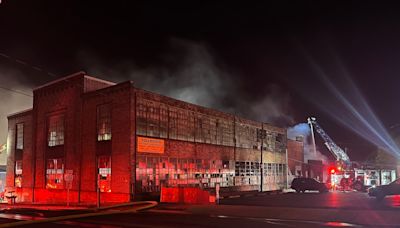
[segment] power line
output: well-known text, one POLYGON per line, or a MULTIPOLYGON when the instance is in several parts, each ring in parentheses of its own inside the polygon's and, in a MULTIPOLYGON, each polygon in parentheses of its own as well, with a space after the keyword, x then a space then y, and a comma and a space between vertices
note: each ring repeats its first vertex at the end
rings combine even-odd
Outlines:
POLYGON ((13 61, 19 64, 32 69, 39 72, 44 73, 53 77, 57 77, 57 75, 51 72, 45 70, 41 68, 28 63, 19 59, 15 58, 12 57, 8 55, 1 52, 0 51, 0 56, 9 60, 9 61, 13 61))
MULTIPOLYGON (((51 72, 44 70, 41 68, 33 65, 21 60, 14 58, 9 55, 0 52, 0 56, 9 60, 9 61, 13 61, 28 68, 30 68, 38 72, 44 73, 54 78, 58 78, 59 77, 55 74, 51 72)), ((28 96, 33 97, 32 95, 29 95, 23 92, 14 90, 8 88, 0 87, 2 89, 3 89, 11 91, 28 96)), ((102 92, 98 91, 98 94, 105 96, 108 96, 102 92)), ((84 88, 83 85, 77 84, 78 87, 84 88)), ((64 81, 69 81, 69 79, 64 79, 64 81)))
POLYGON ((24 92, 8 88, 0 86, 0 90, 1 89, 12 92, 22 95, 30 97, 33 97, 33 95, 28 94, 24 92))

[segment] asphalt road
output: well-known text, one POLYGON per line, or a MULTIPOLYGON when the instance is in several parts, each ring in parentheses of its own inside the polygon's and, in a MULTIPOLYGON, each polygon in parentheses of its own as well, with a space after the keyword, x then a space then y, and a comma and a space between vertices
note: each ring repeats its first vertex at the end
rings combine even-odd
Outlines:
MULTIPOLYGON (((312 193, 297 194, 293 193, 236 198, 222 200, 220 205, 203 205, 189 206, 161 205, 157 208, 149 211, 137 213, 112 215, 60 222, 60 223, 39 224, 31 227, 117 227, 142 227, 147 228, 170 227, 282 227, 368 227, 400 227, 400 196, 389 197, 381 202, 369 197, 364 193, 351 192, 347 193, 337 192, 331 192, 326 194, 312 193)), ((16 219, 24 219, 9 213, 9 217, 0 215, 0 223, 9 222, 16 219)))
POLYGON ((243 205, 254 206, 277 207, 306 208, 332 208, 336 209, 379 210, 395 210, 399 209, 400 213, 400 195, 387 197, 383 200, 379 201, 374 198, 368 196, 367 193, 353 192, 335 192, 323 193, 307 192, 305 193, 292 193, 273 195, 268 195, 262 196, 227 199, 222 200, 221 204, 226 205, 243 205))

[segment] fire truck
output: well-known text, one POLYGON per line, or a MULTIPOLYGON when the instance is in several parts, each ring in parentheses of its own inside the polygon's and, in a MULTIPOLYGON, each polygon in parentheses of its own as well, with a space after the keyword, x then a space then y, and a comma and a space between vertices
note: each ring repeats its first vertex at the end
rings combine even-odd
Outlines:
POLYGON ((328 172, 328 177, 327 181, 330 185, 332 189, 365 191, 368 187, 388 184, 396 179, 396 171, 389 169, 383 170, 374 168, 373 166, 369 166, 361 165, 356 162, 352 162, 346 152, 334 142, 318 123, 315 117, 311 117, 307 119, 310 126, 314 152, 316 153, 316 147, 315 143, 314 130, 321 136, 327 149, 331 152, 336 159, 336 161, 329 165, 328 172))

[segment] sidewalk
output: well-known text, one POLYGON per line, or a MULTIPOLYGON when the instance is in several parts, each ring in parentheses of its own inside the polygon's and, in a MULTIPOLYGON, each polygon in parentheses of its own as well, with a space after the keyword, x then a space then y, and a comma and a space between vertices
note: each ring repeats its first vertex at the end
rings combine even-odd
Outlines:
POLYGON ((18 203, 12 204, 4 203, 0 203, 0 210, 7 209, 27 209, 46 210, 85 210, 89 209, 94 208, 97 206, 95 205, 79 205, 73 204, 69 206, 65 205, 67 204, 61 205, 48 204, 34 203, 30 203, 32 204, 26 203, 18 203))

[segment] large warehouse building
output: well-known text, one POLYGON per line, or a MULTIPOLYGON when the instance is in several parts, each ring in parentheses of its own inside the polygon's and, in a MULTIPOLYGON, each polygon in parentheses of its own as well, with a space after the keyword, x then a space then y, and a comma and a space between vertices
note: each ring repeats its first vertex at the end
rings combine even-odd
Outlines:
POLYGON ((237 191, 260 190, 260 171, 263 166, 263 191, 283 189, 286 185, 286 129, 280 128, 177 100, 137 88, 130 81, 117 84, 88 76, 83 71, 57 80, 34 89, 33 109, 13 114, 8 117, 9 122, 7 148, 8 155, 6 184, 8 190, 17 192, 17 202, 65 203, 67 198, 67 189, 70 189, 70 201, 77 203, 95 203, 98 189, 101 193, 101 202, 129 202, 142 194, 159 193, 162 186, 200 186, 204 188, 213 188, 217 182, 224 191, 237 191), (266 136, 263 147, 263 160, 261 164, 261 144, 257 137, 257 129, 266 129, 266 136))

